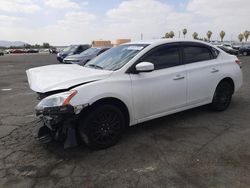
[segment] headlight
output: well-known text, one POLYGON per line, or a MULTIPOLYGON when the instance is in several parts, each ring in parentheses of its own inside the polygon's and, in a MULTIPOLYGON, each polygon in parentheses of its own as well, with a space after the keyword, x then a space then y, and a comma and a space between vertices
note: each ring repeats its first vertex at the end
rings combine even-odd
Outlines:
POLYGON ((77 92, 76 90, 72 90, 72 91, 65 92, 53 95, 45 98, 36 106, 36 110, 38 111, 42 111, 44 108, 49 107, 56 107, 69 105, 70 100, 77 94, 77 92))

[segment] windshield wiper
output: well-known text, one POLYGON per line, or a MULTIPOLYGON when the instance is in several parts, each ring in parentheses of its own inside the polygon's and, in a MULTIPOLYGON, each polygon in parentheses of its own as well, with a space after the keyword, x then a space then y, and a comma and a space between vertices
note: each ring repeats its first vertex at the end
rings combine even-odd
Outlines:
POLYGON ((104 68, 95 64, 88 64, 87 67, 93 67, 98 69, 102 69, 104 68))

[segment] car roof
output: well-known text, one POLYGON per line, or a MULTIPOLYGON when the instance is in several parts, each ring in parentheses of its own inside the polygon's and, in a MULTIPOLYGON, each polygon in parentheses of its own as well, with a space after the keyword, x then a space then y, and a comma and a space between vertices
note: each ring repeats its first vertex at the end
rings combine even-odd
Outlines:
POLYGON ((138 44, 153 45, 158 45, 170 43, 177 42, 192 42, 196 43, 203 44, 207 45, 212 46, 210 43, 198 40, 194 40, 182 39, 155 39, 151 40, 144 40, 131 42, 123 44, 121 45, 132 44, 138 44))

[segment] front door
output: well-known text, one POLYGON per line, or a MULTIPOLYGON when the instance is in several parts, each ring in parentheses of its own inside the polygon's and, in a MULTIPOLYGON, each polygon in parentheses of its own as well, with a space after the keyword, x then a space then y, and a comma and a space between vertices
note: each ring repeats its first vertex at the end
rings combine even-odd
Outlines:
POLYGON ((130 74, 132 85, 133 100, 134 106, 135 118, 140 122, 150 119, 162 116, 168 112, 182 107, 186 105, 186 101, 187 79, 186 73, 185 66, 181 64, 180 53, 179 49, 178 44, 171 45, 169 44, 154 48, 137 62, 150 62, 154 64, 155 70, 151 72, 142 73, 134 74, 130 74))

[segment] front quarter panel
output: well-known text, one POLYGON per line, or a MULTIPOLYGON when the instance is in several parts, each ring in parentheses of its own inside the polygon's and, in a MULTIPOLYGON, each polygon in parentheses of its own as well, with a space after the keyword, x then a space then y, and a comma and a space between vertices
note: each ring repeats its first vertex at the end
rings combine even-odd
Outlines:
POLYGON ((97 101, 104 98, 110 98, 110 97, 118 99, 122 101, 127 107, 129 112, 130 120, 130 125, 135 124, 137 124, 136 123, 133 116, 133 106, 131 90, 131 81, 129 76, 130 75, 122 73, 124 74, 112 74, 112 76, 106 79, 101 80, 90 83, 74 88, 78 92, 76 96, 74 96, 70 102, 71 106, 84 105, 86 104, 91 105, 97 101))

